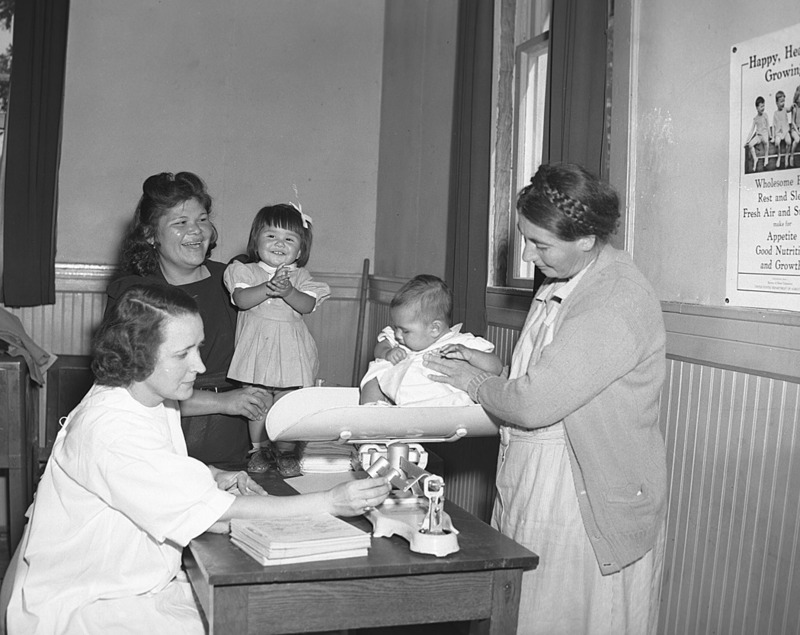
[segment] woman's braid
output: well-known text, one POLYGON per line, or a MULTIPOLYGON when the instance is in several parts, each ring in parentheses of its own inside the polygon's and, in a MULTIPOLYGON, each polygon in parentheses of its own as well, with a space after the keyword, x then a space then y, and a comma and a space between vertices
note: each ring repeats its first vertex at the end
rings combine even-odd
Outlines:
POLYGON ((591 214, 590 208, 580 201, 569 196, 556 189, 551 188, 546 182, 541 185, 542 191, 551 203, 555 206, 576 225, 582 235, 588 235, 596 233, 597 229, 593 223, 586 217, 591 214))

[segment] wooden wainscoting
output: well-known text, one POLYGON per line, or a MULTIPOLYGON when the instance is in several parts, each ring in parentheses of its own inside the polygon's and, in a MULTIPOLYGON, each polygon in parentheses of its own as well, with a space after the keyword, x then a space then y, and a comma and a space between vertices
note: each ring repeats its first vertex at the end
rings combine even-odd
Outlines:
POLYGON ((314 278, 331 286, 331 297, 326 301, 313 313, 305 317, 306 323, 314 338, 318 348, 320 361, 319 378, 323 379, 328 386, 350 386, 352 382, 359 305, 360 275, 320 273, 314 272, 314 278))
MULTIPOLYGON (((667 333, 667 376, 662 393, 660 424, 666 440, 670 489, 667 522, 667 536, 658 633, 665 635, 754 634, 800 634, 800 497, 800 316, 796 313, 707 307, 662 303, 667 333)), ((488 336, 506 362, 510 357, 523 318, 524 295, 491 289, 487 297, 489 323, 488 336)))
POLYGON ((670 360, 666 385, 662 397, 662 420, 670 461, 670 492, 660 633, 680 634, 731 633, 800 633, 800 578, 798 553, 800 529, 800 384, 684 361, 670 360))
MULTIPOLYGON (((56 367, 56 371, 46 376, 47 390, 40 391, 40 419, 39 438, 43 444, 57 429, 58 418, 67 414, 63 409, 74 400, 74 388, 85 383, 85 373, 79 368, 88 366, 92 334, 101 321, 106 301, 106 287, 115 274, 115 268, 108 265, 56 264, 56 301, 54 305, 21 308, 7 307, 9 311, 18 316, 27 334, 42 347, 63 359, 56 367), (56 386, 62 379, 66 384, 56 386)), ((354 360, 360 275, 314 272, 314 278, 330 284, 332 295, 319 309, 305 319, 318 346, 320 357, 320 376, 329 385, 350 386, 354 360)))
POLYGON ((720 633, 748 635, 753 633, 800 634, 800 482, 800 314, 663 305, 668 335, 668 372, 661 400, 661 425, 665 435, 669 460, 670 491, 659 633, 673 635, 720 633))

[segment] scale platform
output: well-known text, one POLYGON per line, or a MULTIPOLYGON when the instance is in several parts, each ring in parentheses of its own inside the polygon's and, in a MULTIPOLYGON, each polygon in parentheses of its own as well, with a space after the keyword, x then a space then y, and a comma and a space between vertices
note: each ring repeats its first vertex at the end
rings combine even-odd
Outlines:
POLYGON ((346 387, 309 387, 291 392, 276 402, 268 412, 266 426, 269 438, 274 441, 339 441, 345 443, 388 442, 399 440, 422 442, 454 441, 465 436, 493 436, 498 434, 499 424, 478 404, 459 406, 391 406, 359 405, 359 389, 346 387))

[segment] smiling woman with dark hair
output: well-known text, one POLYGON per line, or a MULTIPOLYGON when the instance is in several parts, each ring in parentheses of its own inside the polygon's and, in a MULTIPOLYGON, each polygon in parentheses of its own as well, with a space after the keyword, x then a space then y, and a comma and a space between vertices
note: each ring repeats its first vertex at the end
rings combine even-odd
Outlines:
POLYGON ((210 529, 225 531, 230 518, 288 517, 321 512, 350 517, 382 502, 390 490, 386 479, 367 479, 349 482, 320 493, 272 498, 244 472, 225 472, 188 456, 180 425, 179 402, 191 397, 195 379, 205 369, 199 353, 203 337, 203 324, 194 301, 180 290, 166 286, 134 286, 123 293, 98 330, 94 341, 97 382, 67 418, 58 434, 34 501, 20 546, 12 561, 13 587, 7 613, 9 633, 94 633, 205 633, 202 620, 181 565, 181 550, 195 537, 210 529))
POLYGON ((227 380, 227 373, 233 355, 237 313, 221 280, 226 264, 209 259, 218 235, 211 218, 212 200, 202 179, 191 172, 165 173, 151 175, 145 180, 133 220, 123 243, 120 264, 121 276, 109 285, 107 312, 111 310, 120 295, 130 286, 141 283, 168 285, 182 289, 196 300, 205 328, 205 339, 200 352, 207 371, 197 379, 195 392, 184 405, 182 424, 190 455, 207 463, 244 463, 250 446, 247 421, 263 419, 266 410, 265 391, 256 387, 242 387, 227 380))

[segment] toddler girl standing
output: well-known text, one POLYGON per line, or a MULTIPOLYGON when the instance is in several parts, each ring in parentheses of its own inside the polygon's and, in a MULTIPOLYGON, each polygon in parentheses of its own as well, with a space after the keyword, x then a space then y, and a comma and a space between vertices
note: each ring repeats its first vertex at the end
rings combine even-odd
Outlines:
MULTIPOLYGON (((233 261, 224 272, 224 281, 234 303, 240 310, 237 321, 235 350, 228 374, 230 379, 267 388, 270 401, 267 409, 290 390, 313 385, 318 371, 317 347, 301 316, 312 312, 331 294, 328 284, 313 281, 305 266, 309 259, 312 242, 311 219, 290 203, 263 207, 257 214, 252 224, 247 249, 249 263, 233 261)), ((253 448, 248 471, 265 472, 269 466, 268 442, 264 420, 249 421, 250 435, 253 448)))

